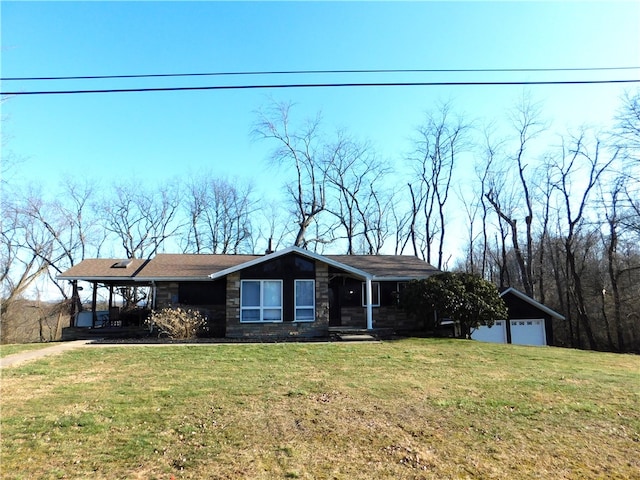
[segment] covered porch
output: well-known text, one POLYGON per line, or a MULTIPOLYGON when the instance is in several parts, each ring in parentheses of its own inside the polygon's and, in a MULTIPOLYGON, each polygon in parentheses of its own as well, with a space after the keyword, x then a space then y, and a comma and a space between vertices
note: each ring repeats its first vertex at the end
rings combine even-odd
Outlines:
POLYGON ((138 281, 134 277, 149 260, 137 259, 118 260, 114 259, 89 259, 82 262, 58 277, 62 280, 68 280, 72 287, 76 313, 71 317, 69 328, 75 331, 94 331, 103 335, 107 332, 116 335, 118 328, 128 335, 133 330, 146 330, 145 321, 150 313, 155 295, 153 282, 138 281))

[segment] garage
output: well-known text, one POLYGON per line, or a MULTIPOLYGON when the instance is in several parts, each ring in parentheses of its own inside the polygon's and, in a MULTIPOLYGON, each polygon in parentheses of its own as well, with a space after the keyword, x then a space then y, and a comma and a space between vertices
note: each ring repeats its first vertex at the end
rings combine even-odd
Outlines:
POLYGON ((500 293, 507 307, 509 319, 497 320, 492 327, 481 326, 471 332, 471 339, 484 342, 503 343, 537 346, 553 345, 553 329, 554 322, 561 322, 565 320, 563 316, 514 288, 508 288, 500 293))
POLYGON ((520 319, 516 320, 510 320, 511 342, 512 344, 541 346, 542 345, 547 345, 545 331, 545 323, 544 319, 520 319))
POLYGON ((473 330, 471 334, 471 338, 478 341, 496 343, 507 343, 506 326, 506 320, 498 320, 490 327, 483 325, 473 330))

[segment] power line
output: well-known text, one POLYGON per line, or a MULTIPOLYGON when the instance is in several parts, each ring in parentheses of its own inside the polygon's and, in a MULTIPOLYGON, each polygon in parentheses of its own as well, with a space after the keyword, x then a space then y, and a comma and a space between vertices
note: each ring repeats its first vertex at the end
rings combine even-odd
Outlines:
POLYGON ((506 68, 484 69, 359 69, 337 70, 299 70, 277 71, 253 71, 231 72, 185 73, 145 74, 115 75, 69 76, 35 77, 8 77, 0 78, 0 81, 25 81, 78 80, 107 79, 145 78, 176 77, 217 76, 277 75, 308 74, 360 74, 365 73, 369 74, 378 73, 498 73, 547 72, 605 71, 638 70, 640 66, 626 66, 622 67, 587 67, 565 68, 506 68))
POLYGON ((640 79, 624 80, 583 80, 561 81, 499 81, 477 82, 378 82, 356 83, 318 83, 284 84, 227 85, 186 87, 168 87, 146 88, 73 90, 33 91, 16 91, 0 92, 0 95, 12 96, 17 95, 41 95, 66 94, 113 93, 150 92, 171 91, 221 90, 306 88, 364 87, 401 87, 424 86, 494 86, 569 85, 604 84, 615 84, 640 83, 640 79))

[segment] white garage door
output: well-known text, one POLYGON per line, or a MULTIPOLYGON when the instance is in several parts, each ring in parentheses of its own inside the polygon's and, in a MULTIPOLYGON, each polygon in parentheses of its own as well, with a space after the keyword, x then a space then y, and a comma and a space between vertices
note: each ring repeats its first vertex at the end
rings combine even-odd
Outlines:
POLYGON ((511 338, 512 344, 529 345, 546 345, 546 337, 543 319, 522 319, 518 320, 510 320, 511 338))
POLYGON ((500 343, 506 343, 506 321, 502 320, 497 320, 492 327, 485 326, 481 326, 473 331, 471 334, 472 339, 485 342, 500 343))

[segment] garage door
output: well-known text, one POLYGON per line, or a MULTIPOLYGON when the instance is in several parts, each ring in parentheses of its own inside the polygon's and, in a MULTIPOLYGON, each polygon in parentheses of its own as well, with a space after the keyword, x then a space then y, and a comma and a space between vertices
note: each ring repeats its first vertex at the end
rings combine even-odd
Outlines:
POLYGON ((472 339, 485 342, 500 343, 506 343, 506 321, 502 320, 497 320, 492 327, 485 326, 481 326, 473 331, 471 335, 472 339))
POLYGON ((512 344, 529 345, 546 345, 546 337, 543 319, 521 319, 517 320, 510 320, 511 338, 512 344))

